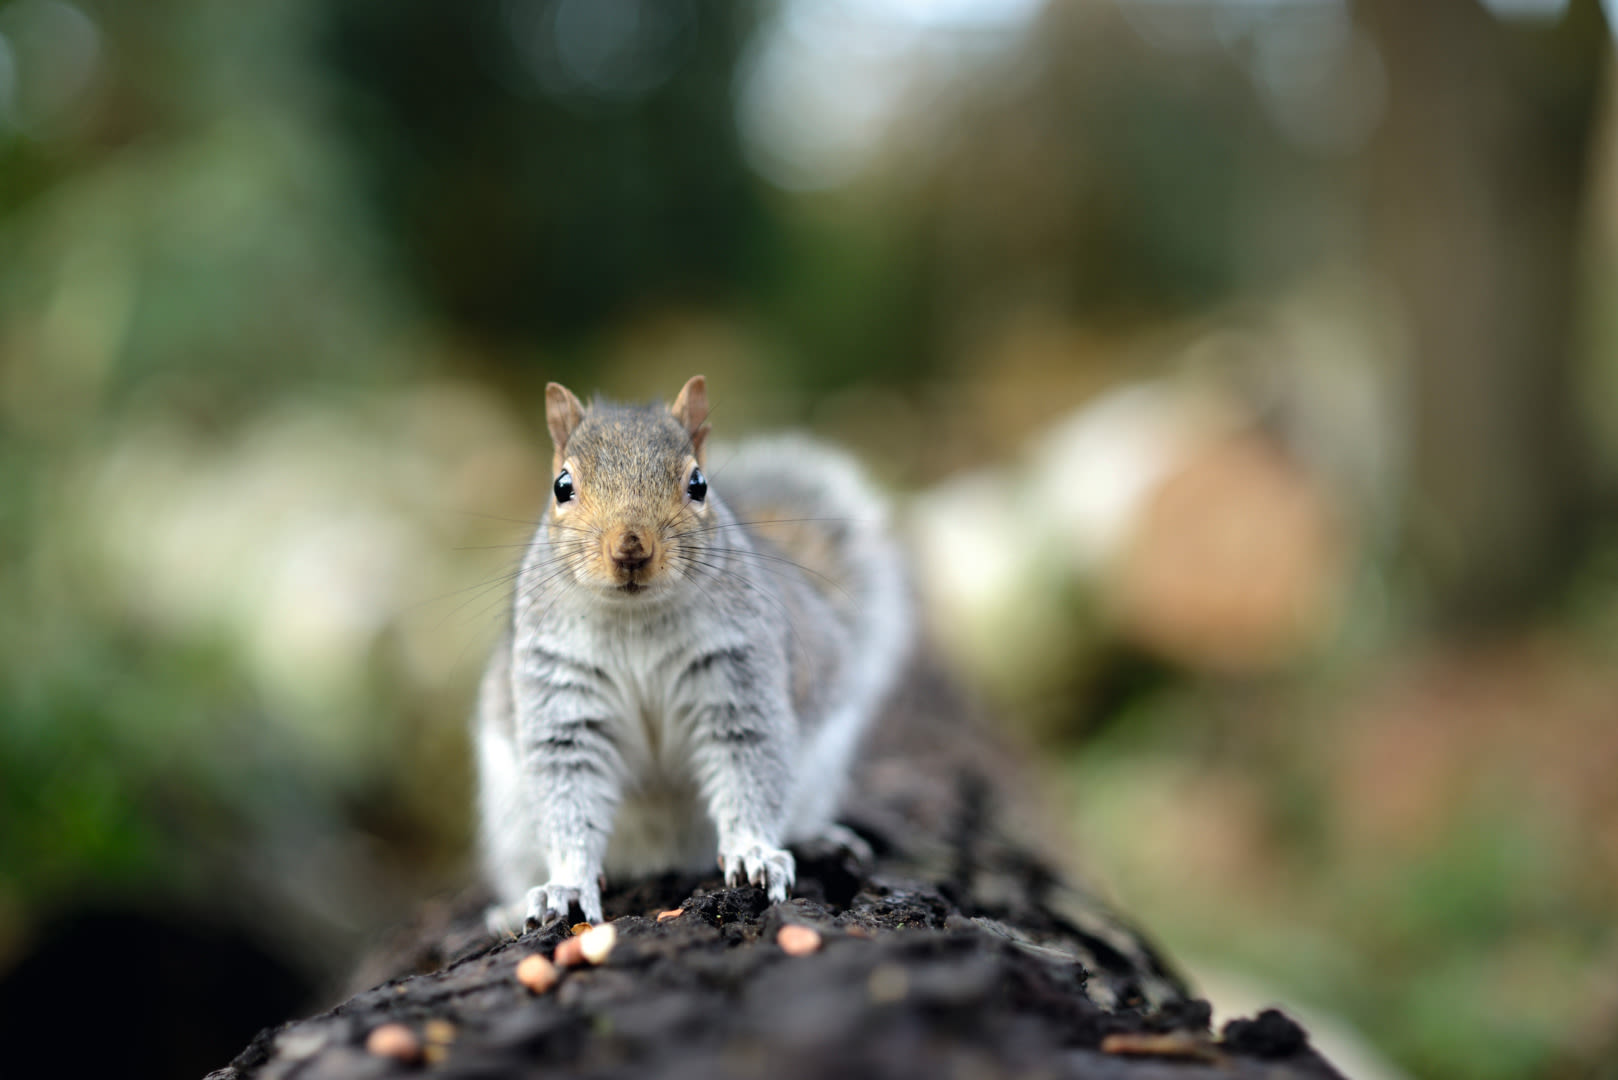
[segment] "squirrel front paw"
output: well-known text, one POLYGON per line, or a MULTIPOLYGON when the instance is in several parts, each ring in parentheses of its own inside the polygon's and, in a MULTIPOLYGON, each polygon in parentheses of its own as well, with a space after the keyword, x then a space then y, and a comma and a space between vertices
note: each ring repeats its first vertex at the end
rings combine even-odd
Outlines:
POLYGON ((736 887, 746 883, 764 888, 771 902, 784 902, 795 879, 795 860, 788 851, 764 844, 739 845, 736 850, 719 852, 719 863, 728 886, 736 887))
POLYGON ((584 921, 597 924, 603 920, 599 883, 592 881, 576 885, 553 881, 531 888, 526 895, 525 929, 533 929, 558 918, 565 919, 569 917, 571 909, 576 906, 582 914, 584 921))

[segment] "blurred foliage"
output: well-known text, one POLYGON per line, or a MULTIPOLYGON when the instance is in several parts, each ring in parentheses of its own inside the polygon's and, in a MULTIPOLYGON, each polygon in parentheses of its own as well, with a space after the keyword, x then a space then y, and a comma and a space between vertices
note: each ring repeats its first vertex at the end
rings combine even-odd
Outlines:
POLYGON ((424 299, 466 331, 504 338, 575 335, 644 306, 723 301, 745 291, 773 241, 759 184, 745 167, 730 109, 731 75, 755 18, 750 3, 583 4, 481 0, 460 5, 450 20, 439 3, 375 1, 329 6, 328 46, 339 118, 375 217, 424 299))
POLYGON ((1445 650, 1421 659, 1341 673, 1307 695, 1175 689, 1139 697, 1129 717, 1092 742, 1070 773, 1084 842, 1131 881, 1142 918, 1177 939, 1190 962, 1260 973, 1293 987, 1298 1002, 1342 1008, 1417 1075, 1494 1077, 1583 1075, 1612 1051, 1613 882, 1618 865, 1610 840, 1618 826, 1607 777, 1613 751, 1614 654, 1611 642, 1545 635, 1488 650, 1445 650))
MULTIPOLYGON (((912 540, 939 647, 1055 769, 1086 846, 1129 907, 1210 980, 1243 971, 1275 997, 1340 1013, 1413 1075, 1581 1077, 1614 1056, 1618 806, 1613 800, 1618 538, 1595 511, 1569 519, 1570 543, 1529 606, 1485 635, 1434 621, 1440 573, 1407 538, 1423 504, 1411 452, 1433 422, 1468 423, 1464 407, 1408 400, 1428 358, 1366 231, 1420 225, 1369 196, 1391 93, 1386 31, 1344 3, 966 3, 560 0, 240 3, 0 2, 0 850, 0 969, 24 953, 53 914, 106 902, 213 912, 331 976, 358 942, 467 875, 469 784, 461 727, 507 580, 548 481, 538 390, 550 377, 624 397, 667 396, 698 369, 711 377, 720 435, 797 424, 852 443, 911 499, 912 540)), ((1578 280, 1565 367, 1512 360, 1511 376, 1573 399, 1592 476, 1614 476, 1613 222, 1610 161, 1561 180, 1589 204, 1556 241, 1523 254, 1578 280)), ((1529 76, 1562 63, 1539 23, 1500 30, 1529 76)), ((1455 220, 1482 236, 1518 207, 1466 207, 1455 220)), ((1593 145, 1618 145, 1603 107, 1593 145)), ((1575 50, 1604 71, 1609 49, 1575 50)))

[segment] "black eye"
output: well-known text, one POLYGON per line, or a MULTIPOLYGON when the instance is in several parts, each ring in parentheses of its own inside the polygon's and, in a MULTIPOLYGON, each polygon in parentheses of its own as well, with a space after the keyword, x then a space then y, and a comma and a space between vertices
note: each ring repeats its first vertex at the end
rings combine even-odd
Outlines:
POLYGON ((564 469, 555 480, 553 487, 553 492, 558 503, 566 503, 574 498, 574 486, 570 472, 564 469))
POLYGON ((693 468, 687 487, 687 494, 693 501, 700 502, 704 500, 707 492, 707 482, 700 468, 693 468))

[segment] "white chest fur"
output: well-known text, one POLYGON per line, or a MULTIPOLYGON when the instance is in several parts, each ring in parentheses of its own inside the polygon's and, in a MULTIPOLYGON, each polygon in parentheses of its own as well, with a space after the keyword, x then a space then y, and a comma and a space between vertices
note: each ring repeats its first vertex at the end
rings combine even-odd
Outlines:
POLYGON ((691 726, 696 711, 713 701, 713 687, 686 674, 691 665, 705 654, 749 644, 734 630, 687 608, 676 615, 592 611, 569 617, 547 619, 530 640, 541 650, 566 658, 576 670, 588 673, 599 696, 615 749, 616 786, 621 793, 603 866, 609 876, 636 875, 670 868, 709 869, 714 865, 716 835, 692 769, 691 726))

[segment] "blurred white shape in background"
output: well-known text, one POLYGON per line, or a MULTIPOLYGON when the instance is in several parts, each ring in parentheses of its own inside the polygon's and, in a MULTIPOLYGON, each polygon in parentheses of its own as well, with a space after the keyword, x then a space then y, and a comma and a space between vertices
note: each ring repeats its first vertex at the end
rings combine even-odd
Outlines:
POLYGON ((1305 292, 1245 328, 1210 328, 1178 352, 1166 373, 1106 389, 1030 440, 1022 462, 948 479, 915 502, 913 525, 920 577, 942 645, 990 686, 1024 693, 1072 671, 1107 641, 1127 641, 1189 671, 1253 673, 1277 669, 1305 656, 1339 627, 1360 550, 1379 541, 1399 503, 1399 456, 1386 437, 1397 402, 1377 372, 1375 357, 1382 343, 1352 330, 1357 320, 1305 292))
MULTIPOLYGON (((486 392, 463 386, 427 384, 364 402, 272 410, 238 435, 210 444, 164 425, 136 425, 84 470, 87 487, 65 484, 62 514, 81 519, 63 534, 90 537, 107 604, 149 633, 180 641, 216 641, 237 655, 271 721, 285 723, 303 740, 339 762, 369 752, 386 734, 355 721, 376 694, 371 682, 380 667, 397 673, 406 696, 475 680, 481 637, 492 636, 505 586, 497 576, 486 599, 479 585, 464 591, 469 568, 453 548, 479 526, 465 510, 505 505, 504 492, 539 455, 523 441, 505 408, 486 392), (473 599, 465 618, 451 618, 456 604, 473 599), (421 605, 444 593, 452 597, 447 606, 421 605)), ((527 526, 501 527, 517 542, 527 526)))
POLYGON ((945 481, 914 501, 911 526, 920 555, 919 573, 935 628, 945 648, 992 686, 1025 687, 1070 667, 1089 648, 1097 628, 1084 611, 1101 592, 1124 557, 1153 496, 1195 450, 1234 422, 1224 407, 1174 379, 1122 386, 1098 397, 1032 441, 1023 464, 974 471, 945 481))
POLYGON ((271 716, 290 720, 304 738, 341 757, 360 750, 365 740, 356 725, 329 722, 334 711, 359 699, 367 653, 380 629, 401 604, 402 570, 424 560, 418 527, 390 504, 379 478, 399 468, 380 445, 335 415, 314 412, 266 417, 235 444, 210 452, 159 431, 137 433, 123 442, 99 471, 89 504, 102 523, 88 534, 98 538, 111 575, 111 594, 156 633, 180 638, 225 640, 238 649, 271 716))
MULTIPOLYGON (((947 109, 949 92, 979 74, 974 61, 1008 53, 1049 0, 782 0, 773 16, 761 26, 739 68, 735 92, 737 120, 747 158, 756 171, 783 189, 799 191, 834 188, 848 184, 874 162, 906 111, 947 109)), ((1388 107, 1386 73, 1378 46, 1356 23, 1347 0, 1114 0, 1114 7, 1145 41, 1170 53, 1223 50, 1245 68, 1277 131, 1302 151, 1330 158, 1362 151, 1388 107)), ((1499 17, 1547 20, 1561 16, 1567 0, 1482 0, 1499 17)), ((1618 30, 1618 0, 1603 0, 1611 24, 1618 30)))
MULTIPOLYGON (((974 61, 1008 53, 1045 7, 1047 0, 784 0, 757 32, 739 68, 735 92, 737 120, 747 158, 756 171, 783 189, 801 191, 834 188, 850 183, 874 162, 906 111, 947 109, 950 91, 980 74, 974 61)), ((1145 41, 1168 52, 1224 50, 1246 70, 1277 131, 1300 150, 1330 158, 1362 151, 1387 110, 1387 80, 1379 48, 1354 20, 1347 0, 1115 0, 1115 7, 1145 41)), ((1483 0, 1501 18, 1553 19, 1564 11, 1567 0, 1483 0)), ((597 33, 576 35, 584 45, 564 48, 564 18, 584 0, 569 0, 555 11, 558 52, 566 65, 573 51, 588 59, 600 51, 597 33)), ((640 25, 631 19, 609 20, 604 12, 636 7, 635 0, 602 0, 601 11, 590 8, 588 27, 640 25)), ((1611 23, 1618 1, 1605 0, 1611 23)))
POLYGON ((1196 442, 1229 425, 1233 418, 1214 400, 1190 395, 1173 382, 1130 384, 1109 393, 1069 417, 1038 439, 1033 454, 1033 499, 1060 531, 1072 570, 1086 577, 1103 573, 1118 558, 1144 502, 1196 442))
POLYGON ((867 6, 920 26, 959 31, 995 31, 1029 22, 1045 5, 1048 0, 868 0, 867 6))
POLYGON ((744 149, 753 168, 778 186, 790 190, 810 190, 843 185, 860 172, 888 130, 910 74, 906 65, 916 28, 837 0, 789 1, 752 42, 737 71, 737 118, 744 149))
POLYGON ((1011 688, 1041 677, 1070 657, 1075 648, 1075 631, 1067 593, 1073 578, 1067 568, 1049 558, 1048 529, 1017 468, 999 467, 973 471, 942 482, 913 501, 906 525, 917 555, 917 577, 926 600, 931 630, 945 651, 974 676, 991 687, 1011 688))
POLYGON ((1044 5, 1042 0, 786 0, 760 29, 739 66, 735 91, 737 122, 749 164, 766 179, 788 191, 835 188, 853 180, 875 159, 910 97, 935 69, 948 69, 954 79, 963 73, 962 63, 977 55, 1002 53, 1044 5))

